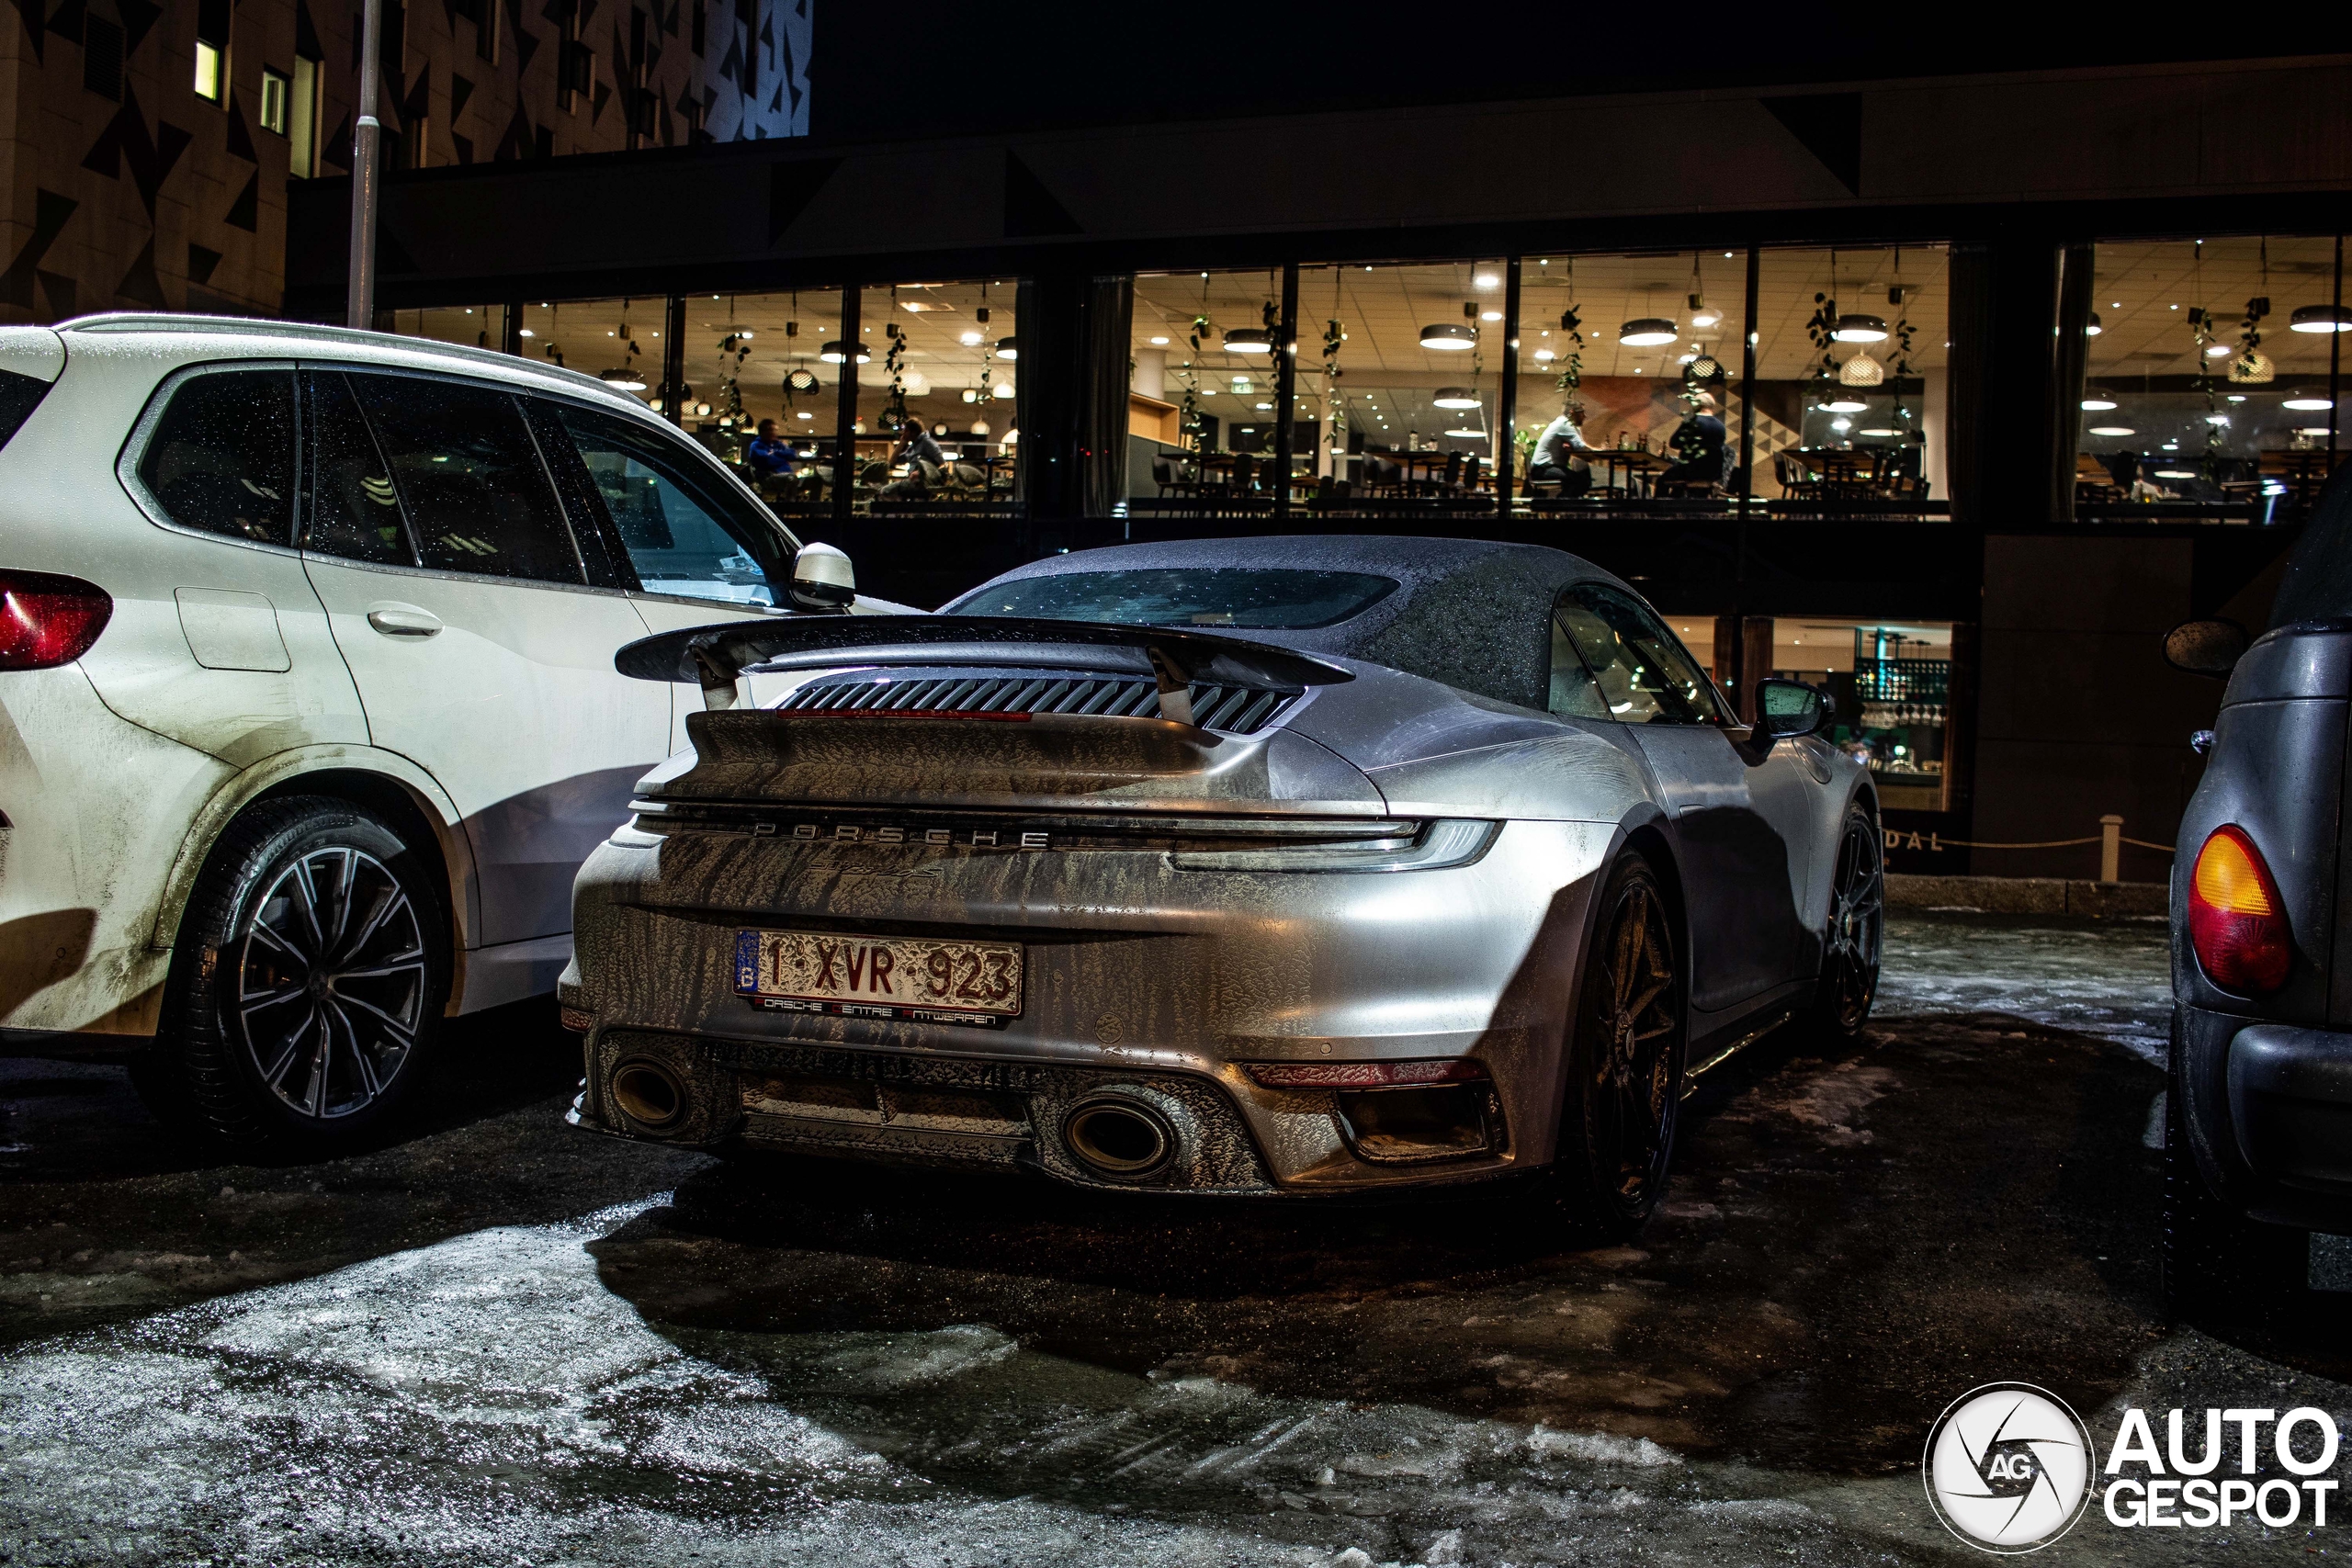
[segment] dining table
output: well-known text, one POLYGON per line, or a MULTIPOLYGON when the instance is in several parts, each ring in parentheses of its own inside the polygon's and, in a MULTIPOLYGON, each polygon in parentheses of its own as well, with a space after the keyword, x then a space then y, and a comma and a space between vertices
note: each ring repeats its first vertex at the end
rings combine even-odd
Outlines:
POLYGON ((1669 455, 1636 448, 1608 447, 1581 450, 1578 454, 1591 466, 1605 470, 1600 488, 1623 491, 1629 499, 1647 494, 1658 475, 1677 461, 1669 455))

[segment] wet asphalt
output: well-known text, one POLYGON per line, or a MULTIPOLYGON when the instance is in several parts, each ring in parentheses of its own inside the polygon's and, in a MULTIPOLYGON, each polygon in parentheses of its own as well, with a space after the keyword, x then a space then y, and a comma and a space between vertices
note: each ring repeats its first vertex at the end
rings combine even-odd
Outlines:
MULTIPOLYGON (((594 1138, 562 1126, 578 1054, 542 1005, 466 1021, 419 1115, 368 1153, 322 1163, 233 1164, 163 1134, 114 1068, 17 1059, 0 1066, 0 1563, 1952 1563, 1984 1560, 1938 1526, 1919 1486, 1920 1448, 1939 1411, 1977 1383, 2018 1379, 2055 1391, 2108 1442, 2122 1406, 2318 1405, 2352 1426, 2352 1312, 2222 1337, 2164 1321, 2154 1270, 2165 964, 2163 926, 1924 915, 1894 922, 1881 1014, 1864 1043, 1837 1051, 1784 1032, 1714 1074, 1690 1100, 1670 1201, 1636 1247, 1563 1252, 1531 1203, 1510 1195, 1365 1206, 1108 1198, 1027 1180, 913 1176, 810 1161, 741 1166, 594 1138)), ((2338 1555, 2338 1528, 2118 1530, 2094 1506, 2043 1562, 2275 1562, 2338 1555)))

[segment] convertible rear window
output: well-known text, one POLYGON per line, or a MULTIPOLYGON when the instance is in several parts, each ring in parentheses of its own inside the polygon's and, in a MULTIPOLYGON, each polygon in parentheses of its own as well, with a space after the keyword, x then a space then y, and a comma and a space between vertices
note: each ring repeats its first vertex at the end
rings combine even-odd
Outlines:
POLYGON ((1398 588, 1396 580, 1374 574, 1306 570, 1237 568, 1177 568, 1065 573, 1017 580, 987 587, 949 608, 953 613, 1170 626, 1304 629, 1331 626, 1356 615, 1398 588))

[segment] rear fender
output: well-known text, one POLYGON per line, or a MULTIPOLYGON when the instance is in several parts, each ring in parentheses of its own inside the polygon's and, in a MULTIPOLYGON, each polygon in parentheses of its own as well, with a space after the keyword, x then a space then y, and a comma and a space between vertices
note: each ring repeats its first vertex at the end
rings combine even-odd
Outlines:
MULTIPOLYGON (((210 851, 232 820, 266 793, 297 793, 303 777, 337 772, 359 773, 384 780, 408 798, 418 817, 432 828, 448 881, 447 895, 458 950, 473 946, 480 921, 478 872, 458 808, 429 773, 399 754, 370 748, 344 745, 316 745, 278 753, 234 775, 207 802, 185 839, 167 879, 153 944, 167 951, 175 942, 179 921, 210 851)), ((322 793, 340 794, 322 776, 322 793)), ((450 1006, 454 1012, 459 999, 453 994, 450 1006)))

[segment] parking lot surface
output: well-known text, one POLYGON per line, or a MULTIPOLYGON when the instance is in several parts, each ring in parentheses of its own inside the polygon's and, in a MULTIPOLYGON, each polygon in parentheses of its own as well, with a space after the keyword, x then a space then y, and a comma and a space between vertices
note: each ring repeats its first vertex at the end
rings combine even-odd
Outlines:
MULTIPOLYGON (((229 1164, 164 1136, 109 1066, 0 1062, 0 1561, 11 1563, 1909 1563, 1983 1561, 1939 1527, 1922 1497, 1918 1456, 1936 1414, 1977 1383, 2025 1380, 2058 1393, 2107 1440, 2123 1406, 2315 1405, 2352 1420, 2352 1360, 2321 1337, 2234 1345, 2163 1321, 2154 1265, 2165 960, 2161 923, 2054 924, 1931 913, 1894 921, 1879 1021, 1853 1049, 1774 1036, 1699 1089, 1667 1206, 1637 1247, 1561 1253, 1514 1197, 1348 1206, 1105 1199, 1034 1181, 929 1178, 805 1162, 750 1168, 590 1138, 560 1125, 578 1057, 544 1007, 469 1020, 419 1121, 370 1153, 321 1164, 229 1164)), ((2041 1562, 2279 1562, 2336 1554, 2337 1528, 2118 1530, 2097 1505, 2041 1562)))

